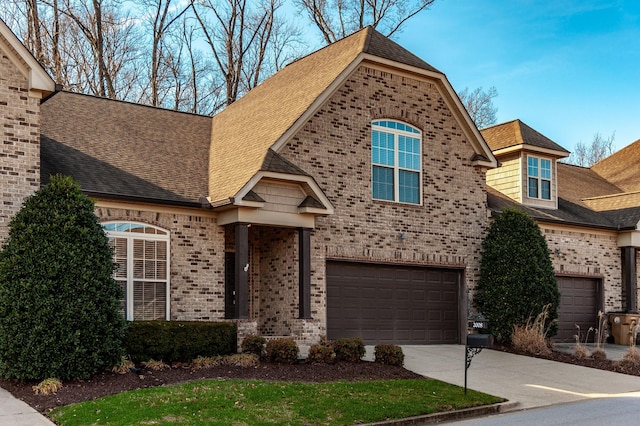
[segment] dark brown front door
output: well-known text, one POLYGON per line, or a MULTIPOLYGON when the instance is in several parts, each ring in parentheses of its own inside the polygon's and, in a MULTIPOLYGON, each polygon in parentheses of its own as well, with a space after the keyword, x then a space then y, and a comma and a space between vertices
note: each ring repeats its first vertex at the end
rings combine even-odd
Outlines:
POLYGON ((459 342, 459 291, 461 276, 461 271, 451 269, 329 261, 327 265, 327 316, 328 338, 333 339, 344 337, 361 337, 368 344, 388 343, 401 344, 438 344, 459 342))

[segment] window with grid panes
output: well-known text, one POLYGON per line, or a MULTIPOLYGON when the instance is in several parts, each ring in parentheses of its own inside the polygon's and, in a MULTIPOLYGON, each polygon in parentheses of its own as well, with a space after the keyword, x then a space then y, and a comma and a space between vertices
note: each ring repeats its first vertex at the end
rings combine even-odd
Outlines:
POLYGON ((415 204, 420 204, 421 196, 421 155, 422 135, 419 130, 407 124, 393 120, 377 120, 372 122, 372 195, 373 199, 415 204))
POLYGON ((103 225, 114 251, 114 261, 118 264, 114 277, 123 289, 124 297, 121 301, 122 310, 127 320, 164 320, 169 319, 169 232, 150 225, 129 222, 103 223, 103 225))
POLYGON ((528 178, 527 182, 528 186, 528 197, 546 200, 551 200, 551 182, 552 178, 551 169, 551 160, 528 155, 527 160, 527 172, 528 178))

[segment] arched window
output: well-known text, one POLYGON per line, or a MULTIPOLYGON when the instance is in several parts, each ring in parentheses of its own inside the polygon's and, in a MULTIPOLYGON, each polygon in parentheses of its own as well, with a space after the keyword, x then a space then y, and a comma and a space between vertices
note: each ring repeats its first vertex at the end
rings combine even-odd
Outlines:
POLYGON ((124 297, 121 301, 123 312, 127 320, 168 320, 170 315, 169 306, 169 232, 160 228, 144 224, 131 222, 111 222, 102 224, 114 250, 114 260, 118 266, 113 276, 123 289, 124 297))
POLYGON ((422 133, 417 129, 404 123, 392 120, 377 120, 372 122, 372 195, 374 199, 416 204, 421 204, 421 186, 422 160, 421 150, 422 142, 422 133))

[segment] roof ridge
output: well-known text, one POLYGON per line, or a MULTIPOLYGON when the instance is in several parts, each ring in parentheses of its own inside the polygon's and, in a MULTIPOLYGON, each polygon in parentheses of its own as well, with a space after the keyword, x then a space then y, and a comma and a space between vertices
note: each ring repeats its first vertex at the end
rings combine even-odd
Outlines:
POLYGON ((56 92, 51 96, 47 98, 47 101, 55 96, 59 96, 59 94, 83 97, 92 99, 98 101, 102 101, 118 103, 135 107, 147 108, 158 111, 163 112, 182 114, 197 117, 207 118, 211 119, 213 116, 208 115, 189 112, 177 110, 145 104, 125 100, 103 97, 85 93, 69 91, 70 90, 63 90, 56 92))

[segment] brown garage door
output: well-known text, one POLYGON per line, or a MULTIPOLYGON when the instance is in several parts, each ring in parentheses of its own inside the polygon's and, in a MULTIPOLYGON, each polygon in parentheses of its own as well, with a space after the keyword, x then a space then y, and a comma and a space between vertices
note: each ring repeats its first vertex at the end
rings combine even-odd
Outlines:
POLYGON ((561 297, 558 313, 558 333, 554 340, 562 342, 575 341, 574 337, 577 332, 576 324, 580 326, 581 333, 584 335, 589 328, 597 326, 597 315, 600 297, 599 298, 600 279, 580 277, 558 277, 557 279, 561 297))
POLYGON ((459 343, 459 327, 458 302, 459 286, 461 275, 459 270, 389 265, 382 265, 333 261, 327 263, 327 316, 328 338, 333 339, 345 337, 360 337, 368 344, 388 343, 403 344, 428 344, 459 343))

